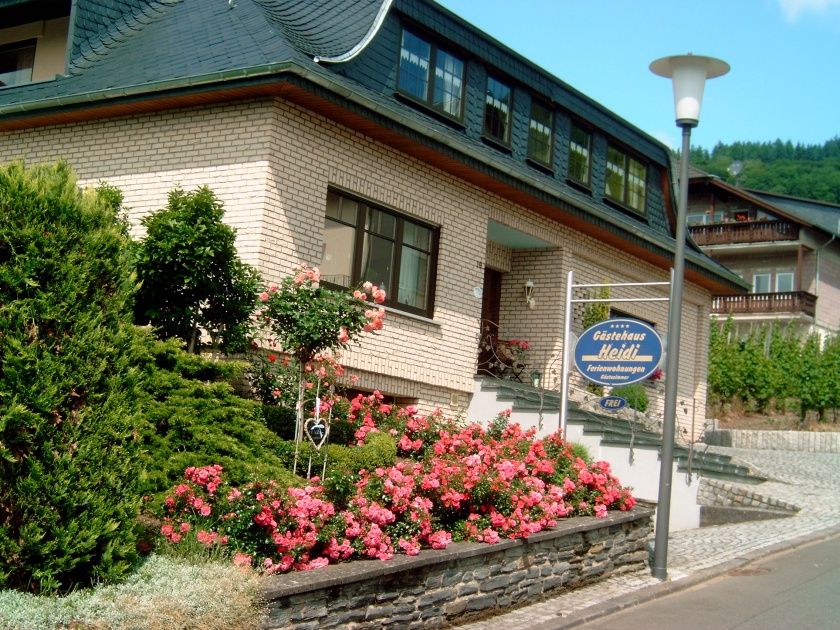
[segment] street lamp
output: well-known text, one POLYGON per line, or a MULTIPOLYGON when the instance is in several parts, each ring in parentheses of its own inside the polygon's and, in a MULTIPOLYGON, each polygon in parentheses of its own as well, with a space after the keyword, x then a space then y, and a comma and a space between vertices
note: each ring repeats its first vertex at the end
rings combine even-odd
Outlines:
POLYGON ((666 362, 666 386, 664 408, 663 438, 657 509, 652 575, 660 579, 667 578, 667 554, 675 433, 680 334, 684 277, 686 219, 688 198, 690 138, 691 128, 698 125, 705 80, 726 74, 731 67, 725 62, 710 57, 688 54, 662 58, 650 63, 650 69, 654 74, 672 79, 676 114, 676 125, 682 129, 682 150, 680 164, 679 194, 675 232, 676 243, 672 287, 669 306, 668 343, 666 362))

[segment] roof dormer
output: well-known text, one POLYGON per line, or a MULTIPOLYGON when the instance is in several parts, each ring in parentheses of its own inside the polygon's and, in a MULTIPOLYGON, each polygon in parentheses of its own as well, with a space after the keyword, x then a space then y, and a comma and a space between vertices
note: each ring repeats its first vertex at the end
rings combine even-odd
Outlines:
POLYGON ((65 73, 71 2, 67 0, 58 1, 52 0, 0 0, 0 49, 0 89, 33 82, 50 80, 65 73))

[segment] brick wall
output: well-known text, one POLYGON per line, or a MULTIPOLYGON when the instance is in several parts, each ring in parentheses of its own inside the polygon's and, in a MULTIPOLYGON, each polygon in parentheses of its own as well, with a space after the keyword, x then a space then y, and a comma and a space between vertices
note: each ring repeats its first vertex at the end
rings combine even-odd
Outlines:
MULTIPOLYGON (((139 218, 165 205, 167 193, 177 185, 189 190, 206 183, 226 205, 225 221, 238 229, 237 245, 244 260, 259 267, 268 281, 277 281, 301 262, 320 263, 326 194, 330 185, 394 210, 440 226, 440 251, 434 316, 431 320, 389 310, 384 331, 366 338, 343 359, 361 378, 360 386, 418 400, 424 412, 440 405, 449 414, 463 411, 473 386, 481 304, 473 289, 482 286, 484 265, 504 268, 501 335, 522 337, 534 342, 536 361, 547 375, 554 355, 561 350, 566 271, 574 268, 578 282, 635 282, 667 279, 667 273, 387 147, 312 112, 280 100, 260 100, 11 132, 0 135, 0 161, 23 159, 29 163, 64 159, 74 167, 83 186, 104 180, 123 190, 136 235, 142 234, 139 218), (486 241, 488 219, 545 241, 549 249, 511 251, 486 241), (535 284, 536 309, 525 309, 523 287, 529 277, 535 284)), ((704 417, 708 294, 694 285, 686 286, 679 381, 680 396, 693 402, 700 426, 704 417)), ((655 323, 659 331, 667 332, 666 305, 624 304, 621 309, 655 323)))

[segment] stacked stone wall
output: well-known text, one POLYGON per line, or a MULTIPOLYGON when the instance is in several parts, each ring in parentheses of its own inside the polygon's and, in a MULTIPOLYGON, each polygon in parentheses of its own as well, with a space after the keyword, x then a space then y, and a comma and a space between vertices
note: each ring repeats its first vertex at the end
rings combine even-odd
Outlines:
POLYGON ((625 572, 643 569, 648 561, 646 541, 651 531, 652 510, 638 507, 631 511, 608 514, 605 519, 577 518, 562 522, 555 529, 532 535, 527 540, 503 541, 495 545, 476 543, 457 543, 442 551, 424 551, 417 557, 398 556, 388 561, 370 560, 330 566, 316 571, 276 576, 268 579, 263 594, 270 612, 264 628, 399 628, 418 629, 435 628, 493 613, 625 572))

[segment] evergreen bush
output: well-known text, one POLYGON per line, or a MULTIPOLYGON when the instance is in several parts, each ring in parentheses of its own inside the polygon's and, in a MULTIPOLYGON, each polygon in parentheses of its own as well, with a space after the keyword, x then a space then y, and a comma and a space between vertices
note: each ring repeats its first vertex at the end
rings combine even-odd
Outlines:
POLYGON ((61 164, 26 168, 17 162, 0 169, 0 587, 50 593, 101 580, 116 580, 126 575, 136 558, 134 527, 141 495, 137 488, 141 477, 138 427, 139 375, 133 365, 139 348, 131 316, 131 304, 135 283, 128 241, 115 213, 113 201, 92 191, 81 193, 68 166, 61 164))
POLYGON ((264 424, 260 403, 238 396, 228 380, 240 375, 245 367, 228 362, 208 360, 181 350, 177 340, 160 341, 145 337, 146 353, 142 362, 144 406, 145 410, 142 434, 146 473, 142 491, 149 496, 161 493, 182 480, 184 468, 219 464, 224 467, 227 477, 239 484, 258 479, 275 479, 286 485, 292 482, 292 476, 284 467, 284 462, 276 455, 282 440, 264 424))
POLYGON ((235 248, 235 230, 223 223, 224 207, 209 188, 203 186, 192 193, 177 189, 170 192, 167 207, 145 218, 142 222, 148 233, 139 245, 137 265, 141 286, 138 292, 135 312, 139 324, 152 323, 161 338, 178 337, 187 343, 190 351, 197 351, 200 331, 204 330, 211 338, 213 347, 228 352, 239 352, 245 348, 250 334, 250 318, 253 312, 260 279, 256 269, 240 261, 235 248))
POLYGON ((609 394, 626 399, 628 407, 643 413, 649 408, 649 401, 645 387, 637 383, 635 384, 627 385, 613 388, 609 394))

